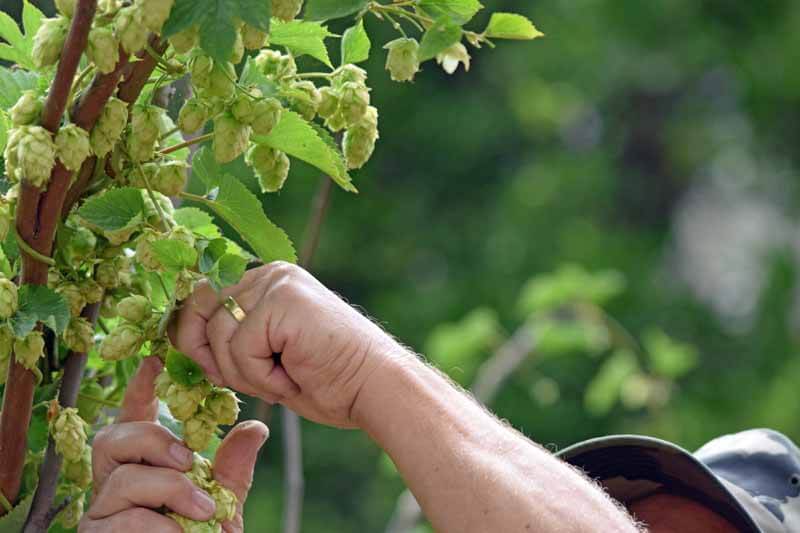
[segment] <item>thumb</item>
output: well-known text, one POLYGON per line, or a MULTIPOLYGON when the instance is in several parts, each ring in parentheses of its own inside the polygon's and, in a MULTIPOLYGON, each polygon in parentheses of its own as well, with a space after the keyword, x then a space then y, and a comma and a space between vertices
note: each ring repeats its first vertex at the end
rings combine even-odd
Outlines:
POLYGON ((266 425, 258 421, 251 420, 241 423, 231 430, 218 449, 213 470, 215 480, 227 488, 233 491, 237 497, 239 508, 236 519, 223 525, 223 529, 227 532, 238 532, 243 531, 242 518, 242 508, 252 483, 253 474, 259 451, 269 436, 269 431, 266 425))
POLYGON ((155 420, 158 412, 158 403, 155 397, 155 387, 154 382, 164 365, 158 357, 148 357, 143 360, 136 374, 129 383, 118 419, 118 423, 137 422, 150 422, 155 420))

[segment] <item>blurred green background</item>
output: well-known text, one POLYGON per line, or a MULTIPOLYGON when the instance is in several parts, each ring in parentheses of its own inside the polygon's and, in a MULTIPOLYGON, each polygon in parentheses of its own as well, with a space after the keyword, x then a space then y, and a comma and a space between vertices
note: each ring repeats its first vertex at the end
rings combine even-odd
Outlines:
MULTIPOLYGON (((659 393, 642 402, 607 364, 613 357, 609 339, 568 339, 550 350, 535 351, 507 382, 491 408, 537 442, 558 449, 582 439, 612 433, 644 433, 668 439, 692 449, 717 435, 767 425, 800 440, 797 325, 800 318, 797 244, 800 123, 800 3, 790 0, 731 2, 727 0, 511 0, 483 2, 488 11, 515 11, 528 15, 547 36, 532 43, 500 43, 497 49, 475 52, 471 73, 450 76, 428 63, 413 85, 394 85, 382 70, 383 55, 377 46, 369 67, 374 102, 381 111, 381 140, 374 160, 357 175, 358 197, 335 191, 313 271, 323 282, 366 311, 411 348, 429 357, 462 384, 469 386, 479 365, 529 318, 531 294, 574 282, 575 300, 585 299, 577 268, 606 273, 596 282, 620 289, 618 271, 626 284, 616 297, 600 300, 613 321, 612 337, 624 329, 643 341, 644 350, 631 356, 657 380, 659 393), (670 344, 663 333, 692 347, 670 344)), ((364 435, 303 424, 306 490, 303 532, 383 532, 404 484, 386 459, 364 435)), ((267 444, 246 512, 248 531, 279 531, 282 501, 281 417, 272 414, 273 439, 267 444)), ((297 164, 284 192, 266 201, 267 212, 299 243, 319 177, 312 169, 297 164)), ((373 19, 367 23, 383 43, 392 38, 391 30, 373 19)))

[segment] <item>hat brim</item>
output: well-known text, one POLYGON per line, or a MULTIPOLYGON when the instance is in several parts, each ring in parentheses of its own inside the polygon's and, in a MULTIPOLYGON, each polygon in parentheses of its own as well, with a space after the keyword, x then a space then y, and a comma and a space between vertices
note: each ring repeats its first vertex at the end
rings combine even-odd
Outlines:
POLYGON ((623 435, 592 439, 567 448, 557 453, 557 457, 582 470, 591 478, 602 484, 611 496, 621 503, 626 504, 660 490, 672 490, 688 496, 712 509, 745 533, 761 533, 762 531, 742 505, 715 474, 689 452, 671 443, 650 437, 630 435, 623 435))

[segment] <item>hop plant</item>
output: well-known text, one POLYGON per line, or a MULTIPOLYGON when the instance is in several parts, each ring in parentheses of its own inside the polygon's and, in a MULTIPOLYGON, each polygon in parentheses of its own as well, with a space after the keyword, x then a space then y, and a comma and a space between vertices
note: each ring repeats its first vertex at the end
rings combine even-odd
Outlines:
POLYGON ((132 323, 136 324, 144 322, 152 316, 152 306, 149 300, 145 297, 141 295, 131 295, 121 300, 117 305, 117 312, 120 317, 132 323))
POLYGON ((248 24, 244 24, 241 30, 241 34, 244 47, 248 50, 260 50, 266 43, 268 35, 267 33, 255 27, 248 24))
POLYGON ((161 32, 162 27, 168 18, 174 4, 174 0, 137 0, 137 6, 140 11, 143 25, 152 32, 157 34, 161 32))
POLYGON ((134 325, 125 323, 119 325, 106 336, 101 343, 100 348, 100 356, 107 361, 120 361, 137 355, 144 342, 144 332, 138 327, 134 325))
POLYGON ((86 52, 89 59, 96 67, 99 72, 106 74, 112 72, 115 68, 119 60, 119 43, 113 31, 108 27, 95 27, 90 31, 86 52))
POLYGON ((82 317, 72 317, 63 335, 64 342, 68 349, 76 353, 88 353, 94 343, 94 327, 89 321, 82 317))
POLYGON ((64 298, 68 305, 72 316, 78 316, 86 305, 87 302, 83 293, 78 285, 67 283, 63 283, 56 287, 56 291, 64 298))
POLYGON ((42 69, 51 66, 57 62, 61 54, 69 29, 69 19, 62 16, 45 19, 39 28, 34 38, 32 52, 31 52, 34 64, 37 68, 42 69))
POLYGON ((0 319, 8 319, 16 313, 18 308, 18 289, 16 284, 7 278, 0 278, 0 319))
POLYGON ((148 30, 145 24, 143 16, 143 11, 139 5, 135 4, 120 9, 116 17, 115 24, 117 32, 117 37, 124 50, 130 54, 137 52, 146 46, 148 35, 148 30))
POLYGON ((38 123, 43 107, 43 102, 33 90, 24 91, 16 103, 9 111, 10 118, 15 126, 23 126, 38 123))
POLYGON ((78 527, 79 524, 83 515, 85 502, 85 495, 81 493, 72 498, 66 506, 58 514, 55 519, 60 525, 69 530, 78 527))
POLYGON ((187 179, 187 173, 188 165, 182 161, 169 161, 160 165, 151 183, 152 189, 168 197, 178 196, 184 190, 187 179))
POLYGON ((348 166, 350 169, 361 168, 368 161, 373 154, 376 142, 379 137, 378 126, 378 110, 374 107, 370 106, 361 121, 346 132, 343 139, 343 149, 348 166))
POLYGON ((313 120, 316 115, 321 99, 320 93, 312 81, 304 80, 293 82, 291 89, 291 99, 294 107, 305 119, 309 121, 313 120))
POLYGON ((70 124, 61 128, 55 138, 56 153, 58 157, 67 169, 73 171, 77 171, 83 163, 91 154, 91 146, 89 138, 89 133, 85 130, 73 124, 70 124))
POLYGON ((153 158, 156 144, 160 135, 159 126, 163 109, 150 105, 136 106, 131 114, 131 127, 127 142, 128 152, 131 158, 135 162, 140 162, 149 160, 153 158))
POLYGON ((105 389, 96 381, 84 381, 81 387, 76 406, 82 419, 84 419, 87 423, 92 424, 96 421, 103 407, 96 399, 104 400, 105 394, 105 389))
POLYGON ((160 234, 148 228, 141 234, 137 240, 135 255, 137 261, 146 269, 152 271, 160 271, 164 268, 153 248, 152 244, 161 238, 160 234))
POLYGON ((173 382, 167 390, 166 395, 162 398, 169 408, 173 416, 178 420, 186 422, 195 415, 196 415, 206 397, 210 391, 210 386, 206 381, 194 386, 188 386, 173 382))
POLYGON ((348 127, 356 125, 364 119, 370 104, 370 97, 369 90, 365 85, 354 82, 346 82, 341 88, 340 109, 345 122, 348 127))
POLYGON ((56 156, 56 147, 50 133, 42 127, 36 126, 26 126, 22 135, 19 139, 16 148, 17 179, 22 179, 39 188, 45 188, 49 183, 56 156))
POLYGON ((261 96, 261 92, 257 89, 253 89, 247 93, 242 93, 238 94, 230 108, 231 114, 240 122, 248 125, 252 125, 256 118, 258 100, 261 96))
POLYGON ((231 425, 235 424, 239 414, 239 402, 235 395, 232 391, 225 389, 215 388, 204 404, 219 425, 231 425))
POLYGON ((207 449, 217 430, 217 425, 212 414, 201 408, 193 415, 184 422, 184 439, 188 447, 193 450, 199 452, 207 449))
POLYGON ((468 72, 470 69, 471 57, 465 46, 461 43, 456 43, 445 50, 436 56, 437 63, 449 74, 454 74, 460 64, 464 64, 464 70, 468 72))
POLYGON ((184 270, 178 274, 175 287, 175 296, 177 301, 182 301, 189 297, 193 291, 196 281, 194 276, 188 271, 184 270))
POLYGON ((76 408, 69 407, 67 408, 58 408, 57 413, 50 419, 50 433, 55 443, 56 450, 66 461, 75 462, 81 461, 87 446, 86 422, 80 417, 76 408))
POLYGON ((269 135, 280 120, 283 112, 283 108, 280 102, 274 98, 266 98, 255 103, 255 118, 252 124, 253 133, 257 135, 269 135))
POLYGON ((199 29, 198 26, 194 25, 180 32, 169 37, 169 42, 177 54, 183 54, 192 50, 197 45, 199 29))
POLYGON ((83 298, 87 304, 93 304, 98 303, 102 300, 104 293, 102 286, 93 279, 87 279, 80 282, 79 289, 83 298))
POLYGON ((272 0, 272 15, 275 17, 285 21, 291 21, 299 14, 303 6, 303 0, 272 0))
POLYGON ((109 153, 114 146, 120 139, 126 125, 128 117, 128 112, 127 105, 121 100, 112 97, 107 103, 90 135, 92 150, 97 156, 102 157, 109 153))
POLYGON ((37 367, 38 362, 44 353, 45 343, 41 331, 35 330, 29 333, 23 338, 17 338, 14 342, 14 351, 17 362, 26 368, 32 370, 37 367))
POLYGON ((352 64, 348 64, 340 67, 331 75, 331 86, 336 89, 341 88, 345 83, 352 82, 361 85, 365 85, 367 80, 367 72, 358 66, 352 64))
POLYGON ((235 518, 238 504, 238 500, 235 494, 230 490, 224 487, 215 481, 212 481, 209 493, 211 497, 215 500, 216 506, 216 510, 214 518, 217 522, 221 523, 235 518))
POLYGON ((12 205, 1 197, 0 198, 0 241, 5 241, 6 238, 11 228, 13 221, 12 205))
POLYGON ((78 461, 71 461, 65 460, 62 466, 63 473, 66 480, 81 489, 86 490, 91 483, 92 479, 91 453, 91 449, 88 445, 84 447, 83 453, 78 461))
POLYGON ((400 38, 386 44, 385 47, 388 51, 387 58, 386 67, 394 81, 401 82, 408 82, 413 81, 416 74, 419 70, 419 44, 417 40, 412 38, 400 38))
POLYGON ((218 63, 208 56, 200 55, 194 59, 191 68, 191 72, 192 82, 205 97, 228 98, 234 94, 236 86, 235 83, 236 75, 234 66, 230 63, 218 63))
POLYGON ((68 220, 67 226, 71 231, 71 236, 64 246, 62 251, 68 261, 74 264, 79 264, 87 260, 94 255, 95 250, 97 243, 97 239, 92 231, 82 226, 70 224, 68 220))
POLYGON ((69 18, 73 17, 77 1, 78 0, 55 0, 55 6, 59 13, 65 17, 69 18))
POLYGON ((282 188, 288 176, 290 168, 290 161, 287 155, 266 145, 255 144, 248 151, 246 157, 246 162, 255 172, 259 180, 262 192, 277 192, 282 188))
POLYGON ((206 102, 198 98, 192 98, 186 101, 179 114, 178 121, 178 126, 184 134, 193 134, 202 128, 210 117, 210 108, 206 102))
POLYGON ((215 127, 213 141, 213 150, 216 161, 222 163, 227 163, 232 161, 241 155, 246 151, 249 144, 249 138, 252 130, 249 126, 240 122, 231 114, 226 113, 219 116, 215 119, 215 127))
POLYGON ((276 50, 268 49, 264 49, 255 57, 255 63, 258 69, 269 78, 275 81, 280 81, 284 79, 294 77, 297 73, 297 67, 293 57, 287 54, 282 54, 276 50))

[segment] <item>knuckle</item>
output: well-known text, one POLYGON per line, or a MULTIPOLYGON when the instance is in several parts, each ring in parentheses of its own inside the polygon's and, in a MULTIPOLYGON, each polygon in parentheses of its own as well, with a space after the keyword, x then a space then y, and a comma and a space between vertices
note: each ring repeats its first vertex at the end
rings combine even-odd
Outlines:
POLYGON ((98 431, 94 438, 92 449, 93 455, 97 454, 104 453, 110 442, 113 438, 113 434, 115 430, 116 426, 112 425, 110 426, 106 426, 98 431))
POLYGON ((112 471, 108 478, 107 484, 116 492, 123 495, 125 493, 136 470, 138 465, 130 464, 123 464, 112 471))

